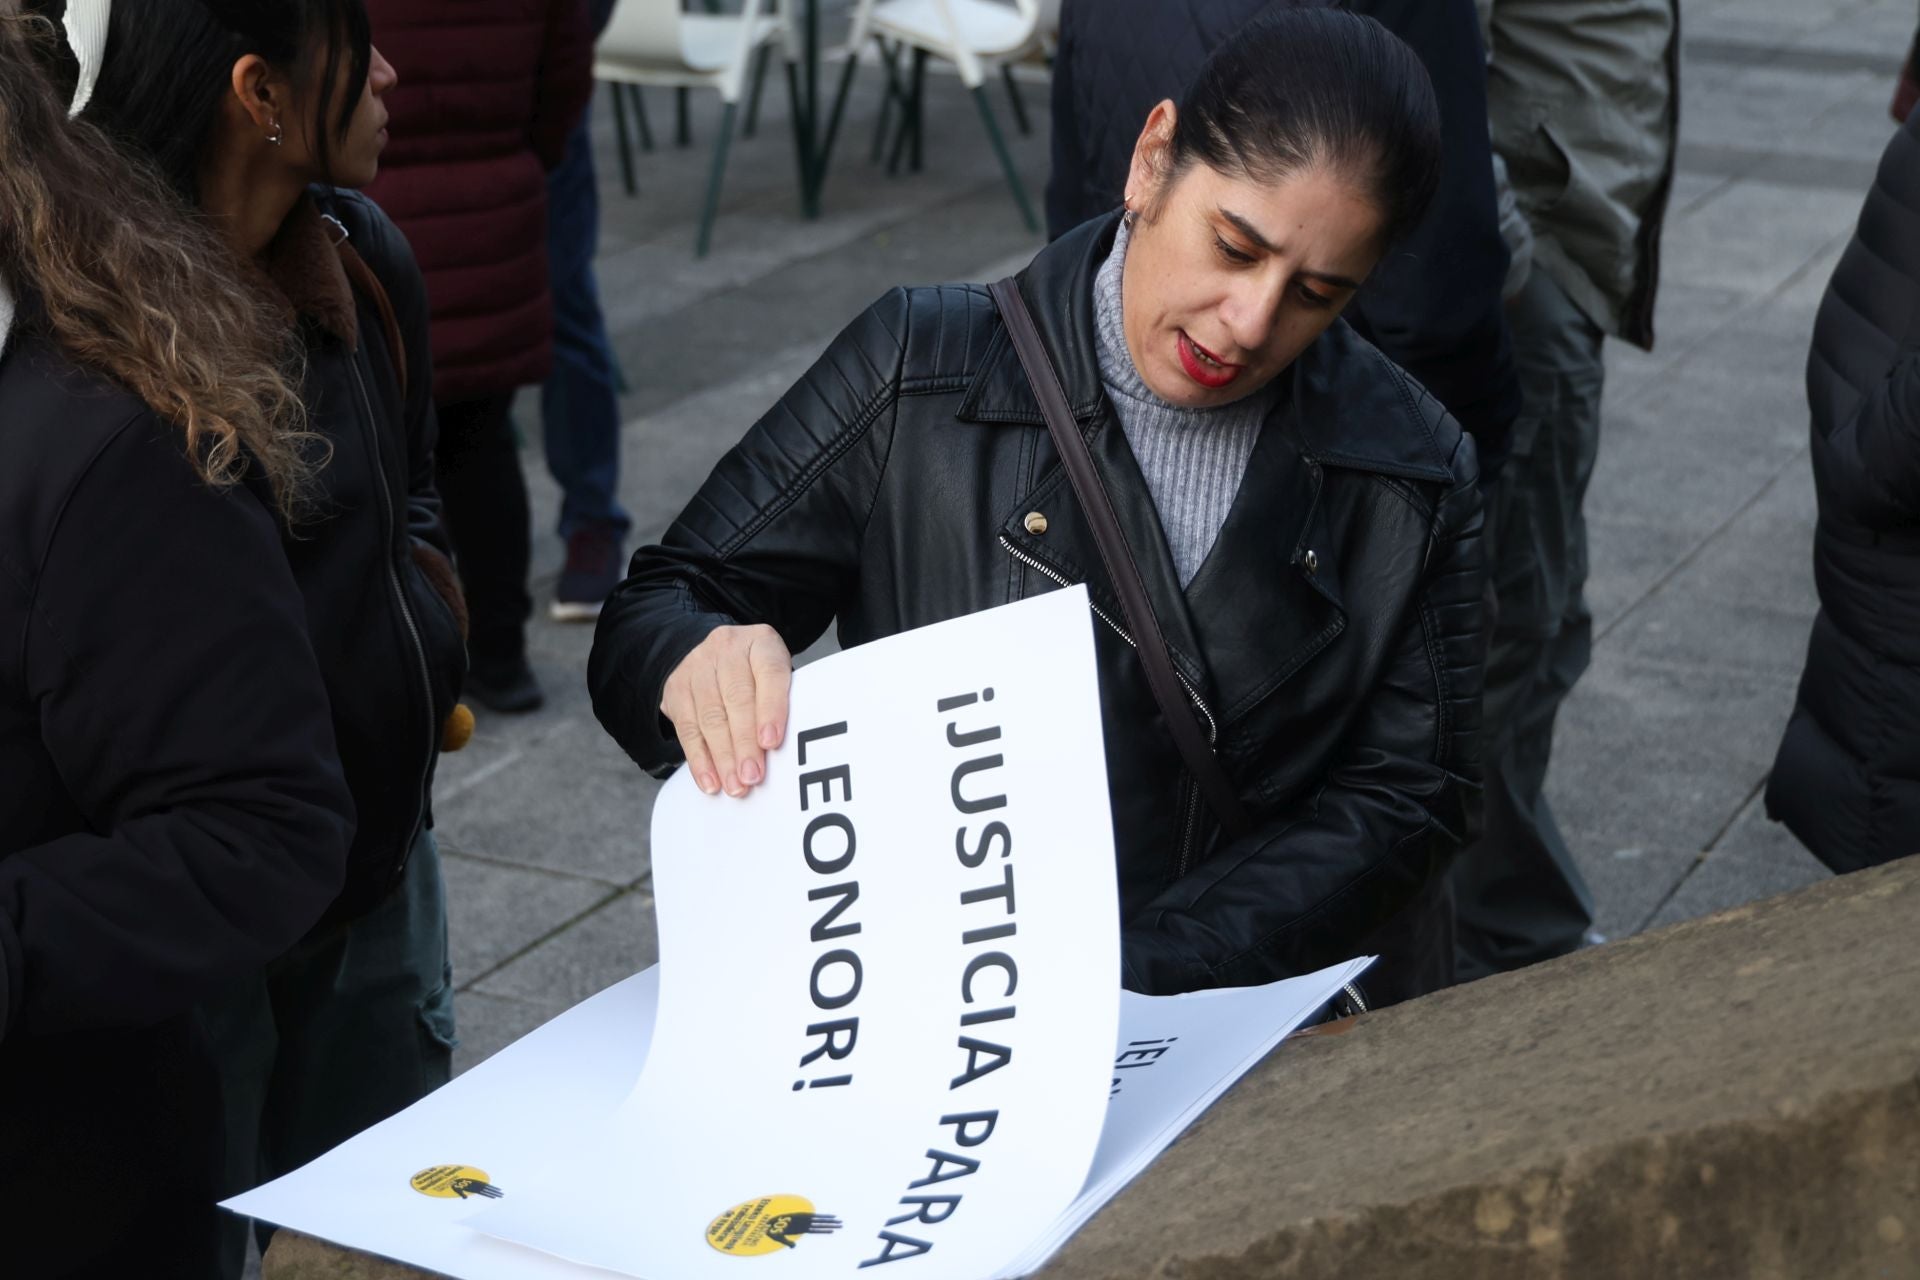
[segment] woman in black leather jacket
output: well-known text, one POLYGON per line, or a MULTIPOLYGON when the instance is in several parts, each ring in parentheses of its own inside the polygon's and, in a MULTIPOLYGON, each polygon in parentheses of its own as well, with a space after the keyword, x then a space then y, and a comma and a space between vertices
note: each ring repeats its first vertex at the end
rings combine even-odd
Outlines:
MULTIPOLYGON (((1438 181, 1438 134, 1431 84, 1411 52, 1370 18, 1316 9, 1269 14, 1217 51, 1180 103, 1156 106, 1135 149, 1126 206, 1055 241, 1018 280, 1115 507, 1181 675, 1255 829, 1226 839, 1189 779, 1131 648, 1112 626, 1095 627, 1121 899, 1125 984, 1151 994, 1267 981, 1383 945, 1389 960, 1371 986, 1399 996, 1445 984, 1452 960, 1446 906, 1428 887, 1475 822, 1482 641, 1480 510, 1472 445, 1438 403, 1337 318, 1388 246, 1421 215, 1438 181)), ((984 288, 898 289, 871 306, 722 462, 662 542, 639 552, 600 620, 589 676, 600 720, 643 767, 665 774, 684 756, 704 791, 745 795, 783 734, 790 654, 834 621, 848 646, 1084 580, 1104 617, 1122 616, 1024 374, 984 288)))

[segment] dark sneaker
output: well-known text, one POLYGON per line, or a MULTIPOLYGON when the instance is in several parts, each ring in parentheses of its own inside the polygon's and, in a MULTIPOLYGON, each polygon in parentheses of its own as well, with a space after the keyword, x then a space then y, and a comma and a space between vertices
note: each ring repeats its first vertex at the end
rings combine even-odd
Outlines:
POLYGON ((597 618, 606 599, 623 577, 621 537, 612 527, 590 524, 575 531, 568 539, 566 562, 556 587, 555 597, 550 606, 550 616, 557 621, 590 621, 597 618))
POLYGON ((524 657, 500 663, 474 662, 464 681, 464 696, 495 712, 511 714, 533 711, 543 705, 544 695, 524 657))

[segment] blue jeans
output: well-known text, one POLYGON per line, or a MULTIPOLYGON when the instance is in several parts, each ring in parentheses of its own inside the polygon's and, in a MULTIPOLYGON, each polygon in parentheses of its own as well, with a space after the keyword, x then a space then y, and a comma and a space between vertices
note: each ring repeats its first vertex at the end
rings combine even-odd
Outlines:
MULTIPOLYGON (((455 1028, 444 888, 436 845, 430 831, 417 837, 399 887, 366 915, 303 940, 261 972, 201 1007, 200 1018, 219 1062, 227 1135, 226 1194, 234 1194, 299 1167, 450 1080, 455 1028)), ((238 1280, 244 1261, 248 1220, 224 1214, 222 1277, 238 1280)))
POLYGON ((587 524, 609 525, 623 537, 632 523, 618 501, 620 419, 617 398, 619 381, 603 315, 593 264, 598 239, 599 209, 588 113, 584 114, 570 138, 565 160, 548 178, 548 250, 555 323, 554 369, 542 389, 543 437, 548 470, 564 492, 558 531, 563 540, 587 524))

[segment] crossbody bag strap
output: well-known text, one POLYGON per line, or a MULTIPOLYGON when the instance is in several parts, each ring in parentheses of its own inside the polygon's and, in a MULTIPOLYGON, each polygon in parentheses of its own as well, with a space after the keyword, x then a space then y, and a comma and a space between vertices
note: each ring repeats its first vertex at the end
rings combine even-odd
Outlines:
POLYGON ((1107 573, 1116 591, 1151 690, 1179 750, 1206 801, 1230 836, 1242 835, 1252 826, 1234 787, 1205 738, 1173 666, 1169 649, 1111 502, 1072 415, 1058 377, 1014 279, 1010 277, 990 286, 990 292, 1031 386, 1076 495, 1089 520, 1107 573))

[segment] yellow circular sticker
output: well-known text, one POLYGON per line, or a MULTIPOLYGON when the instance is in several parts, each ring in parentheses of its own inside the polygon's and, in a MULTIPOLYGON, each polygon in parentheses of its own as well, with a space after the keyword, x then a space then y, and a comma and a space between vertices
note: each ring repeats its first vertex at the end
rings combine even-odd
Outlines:
POLYGON ((422 1170, 411 1177, 409 1181, 412 1188, 421 1194, 435 1198, 452 1199, 500 1199, 504 1193, 491 1183, 486 1172, 474 1167, 462 1165, 439 1165, 422 1170))
POLYGON ((713 1220, 707 1229, 706 1238, 712 1248, 727 1255, 745 1257, 760 1256, 794 1248, 803 1236, 830 1234, 842 1225, 838 1218, 816 1212, 813 1203, 801 1196, 775 1195, 747 1201, 733 1207, 713 1220))

